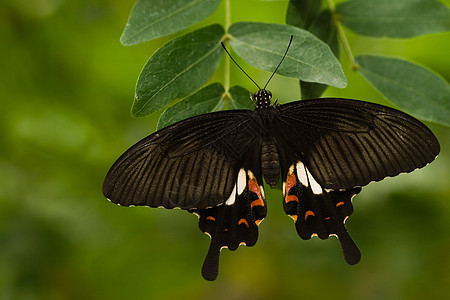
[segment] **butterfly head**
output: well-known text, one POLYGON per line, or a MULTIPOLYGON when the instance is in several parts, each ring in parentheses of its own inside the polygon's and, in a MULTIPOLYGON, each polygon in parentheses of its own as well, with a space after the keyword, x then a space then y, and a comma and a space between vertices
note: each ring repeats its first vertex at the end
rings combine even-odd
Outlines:
POLYGON ((267 108, 271 106, 271 101, 272 95, 270 91, 263 89, 261 89, 256 92, 253 95, 256 107, 257 108, 267 108))

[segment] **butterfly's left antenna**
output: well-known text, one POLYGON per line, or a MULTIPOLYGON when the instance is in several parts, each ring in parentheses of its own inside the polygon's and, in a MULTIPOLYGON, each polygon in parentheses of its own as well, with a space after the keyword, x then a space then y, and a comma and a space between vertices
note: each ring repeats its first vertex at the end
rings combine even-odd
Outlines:
POLYGON ((257 83, 244 71, 241 67, 233 58, 226 48, 223 42, 221 42, 221 44, 224 49, 233 62, 234 62, 245 75, 257 86, 259 90, 261 89, 257 83))
POLYGON ((290 38, 290 40, 286 50, 283 56, 278 65, 274 71, 271 76, 268 80, 263 89, 265 90, 265 89, 270 81, 277 71, 281 64, 285 58, 291 45, 293 39, 293 35, 291 35, 290 38))

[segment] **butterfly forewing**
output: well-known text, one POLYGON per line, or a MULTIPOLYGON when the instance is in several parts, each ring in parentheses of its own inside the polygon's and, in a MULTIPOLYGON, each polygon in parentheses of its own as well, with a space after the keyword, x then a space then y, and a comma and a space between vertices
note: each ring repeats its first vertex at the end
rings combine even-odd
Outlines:
POLYGON ((124 206, 139 205, 157 207, 190 209, 194 208, 201 209, 215 206, 223 203, 231 193, 240 168, 239 164, 244 156, 254 144, 258 144, 252 112, 245 110, 237 110, 207 114, 191 118, 174 124, 151 135, 139 142, 128 150, 116 161, 107 174, 103 187, 103 194, 113 202, 124 206))
MULTIPOLYGON (((404 172, 410 172, 431 162, 436 157, 440 150, 438 141, 429 129, 419 121, 404 113, 384 106, 361 101, 345 99, 315 99, 294 102, 280 106, 274 124, 279 135, 278 139, 283 141, 308 168, 311 173, 324 189, 341 190, 365 185, 372 181, 377 181, 389 176, 394 176, 404 172)), ((289 165, 295 164, 292 160, 289 165)))

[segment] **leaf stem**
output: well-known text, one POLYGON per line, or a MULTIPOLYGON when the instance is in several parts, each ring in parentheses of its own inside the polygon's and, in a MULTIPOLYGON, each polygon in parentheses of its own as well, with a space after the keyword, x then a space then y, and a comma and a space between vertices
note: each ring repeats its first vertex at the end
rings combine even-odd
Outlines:
MULTIPOLYGON (((227 55, 225 55, 225 63, 224 82, 225 94, 224 98, 227 99, 231 99, 231 96, 229 95, 230 81, 230 67, 231 63, 230 62, 230 57, 227 55)), ((226 44, 229 39, 228 30, 230 26, 230 0, 225 0, 225 29, 226 33, 223 39, 223 40, 226 44)))
POLYGON ((345 33, 341 22, 340 21, 340 17, 336 12, 336 7, 334 1, 335 0, 327 0, 328 6, 330 10, 332 17, 332 19, 336 27, 337 31, 338 37, 349 61, 351 69, 355 71, 359 68, 356 62, 352 52, 347 38, 345 33))

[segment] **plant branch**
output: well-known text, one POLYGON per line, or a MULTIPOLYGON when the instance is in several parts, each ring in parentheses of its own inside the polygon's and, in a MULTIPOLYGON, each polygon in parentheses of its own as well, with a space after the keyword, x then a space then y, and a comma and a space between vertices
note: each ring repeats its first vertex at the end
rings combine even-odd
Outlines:
MULTIPOLYGON (((224 83, 225 94, 224 98, 227 99, 231 99, 231 96, 229 95, 230 81, 230 65, 231 65, 230 61, 230 57, 227 55, 225 55, 225 62, 224 83)), ((226 33, 223 39, 223 42, 227 42, 229 39, 228 30, 230 26, 230 1, 232 0, 225 0, 225 29, 226 33)))
POLYGON ((345 33, 341 22, 340 21, 340 17, 336 12, 336 7, 334 1, 335 0, 327 0, 328 6, 330 10, 332 17, 332 19, 336 27, 337 31, 338 37, 349 61, 351 69, 355 71, 358 69, 358 65, 357 65, 349 44, 348 40, 345 33))

